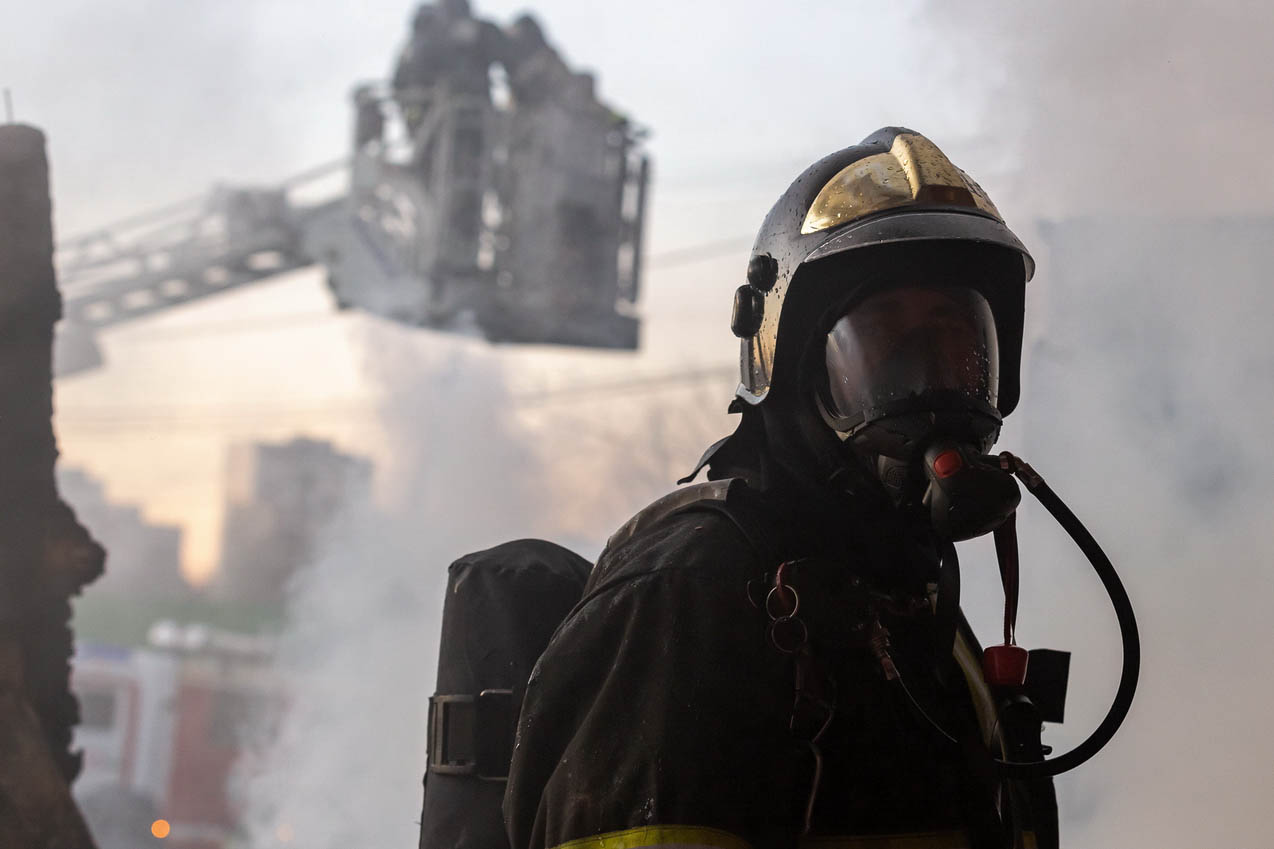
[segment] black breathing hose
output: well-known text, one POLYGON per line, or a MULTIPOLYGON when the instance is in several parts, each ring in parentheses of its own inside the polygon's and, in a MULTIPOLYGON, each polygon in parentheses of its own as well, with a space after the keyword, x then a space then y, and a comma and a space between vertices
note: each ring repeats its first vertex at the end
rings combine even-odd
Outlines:
MULTIPOLYGON (((1031 467, 1005 451, 999 456, 1001 468, 1014 473, 1070 536, 1091 563, 1106 590, 1116 613, 1123 646, 1123 661, 1120 680, 1114 699, 1105 717, 1089 737, 1073 749, 1057 757, 1031 762, 1022 762, 994 759, 997 770, 1005 778, 1026 779, 1054 776, 1074 769, 1091 758, 1110 741, 1126 717, 1133 701, 1139 675, 1140 657, 1140 640, 1132 605, 1112 563, 1082 523, 1031 467)), ((950 741, 958 742, 923 711, 901 679, 896 678, 907 698, 924 719, 950 741)))
POLYGON ((1110 741, 1128 714, 1138 682, 1141 652, 1139 635, 1134 612, 1128 595, 1112 563, 1086 528, 1065 504, 1031 467, 1006 452, 1001 455, 1011 466, 1021 481, 1071 537, 1089 560, 1105 588, 1116 614, 1123 648, 1123 659, 1120 679, 1116 694, 1105 717, 1089 737, 1073 749, 1055 758, 1034 762, 1020 762, 996 761, 1002 774, 1012 778, 1052 776, 1071 770, 1091 758, 1110 741))

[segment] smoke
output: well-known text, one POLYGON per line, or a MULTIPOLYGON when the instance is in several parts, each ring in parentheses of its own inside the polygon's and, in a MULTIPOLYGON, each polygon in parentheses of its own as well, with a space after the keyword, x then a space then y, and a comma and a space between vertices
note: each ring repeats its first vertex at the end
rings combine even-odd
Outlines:
POLYGON ((329 529, 317 560, 299 573, 290 591, 288 618, 277 661, 285 693, 281 712, 264 718, 257 738, 258 752, 239 763, 235 789, 243 806, 247 845, 259 849, 290 844, 313 849, 356 849, 415 845, 424 768, 427 697, 433 692, 446 567, 461 555, 519 537, 541 537, 572 546, 591 558, 599 551, 606 535, 638 508, 664 491, 721 425, 694 401, 675 413, 643 401, 615 404, 613 397, 583 398, 557 408, 546 405, 519 412, 519 396, 511 390, 507 357, 475 341, 442 339, 375 323, 375 333, 358 340, 367 381, 381 388, 385 399, 378 418, 384 435, 377 465, 378 504, 357 505, 329 529))
MULTIPOLYGON (((992 195, 1033 247, 1041 266, 1028 309, 1033 329, 1022 414, 1029 457, 1105 544, 1123 575, 1139 614, 1143 643, 1143 683, 1124 731, 1099 759, 1058 781, 1065 843, 1094 847, 1137 846, 1265 845, 1270 837, 1264 809, 1274 742, 1263 727, 1274 687, 1266 659, 1272 544, 1266 527, 1274 502, 1267 483, 1274 469, 1264 430, 1274 408, 1274 344, 1264 323, 1274 307, 1270 286, 1274 121, 1274 69, 1266 55, 1274 8, 1257 3, 992 3, 931 6, 928 18, 952 75, 954 94, 975 108, 985 133, 963 161, 973 174, 991 173, 992 195)), ((1118 637, 1103 594, 1070 545, 1037 510, 1024 530, 1023 641, 1075 651, 1068 722, 1046 738, 1062 747, 1076 743, 1100 720, 1117 681, 1118 637)))
POLYGON ((367 377, 383 389, 385 401, 380 416, 384 448, 376 468, 380 504, 359 504, 330 529, 320 557, 298 575, 289 600, 289 625, 282 638, 279 665, 289 685, 277 733, 259 763, 243 764, 243 793, 251 847, 289 843, 309 847, 379 847, 415 845, 424 759, 426 700, 432 688, 446 566, 459 555, 520 536, 552 535, 553 493, 536 484, 545 478, 536 446, 508 421, 509 394, 499 362, 468 344, 426 345, 406 332, 387 328, 362 342, 367 377))
POLYGON ((134 0, 104 4, 86 0, 59 0, 50 4, 7 4, 4 25, 10 36, 0 57, 0 81, 13 92, 17 120, 41 126, 49 135, 57 196, 57 232, 62 236, 205 192, 210 181, 275 183, 287 175, 332 158, 346 148, 350 123, 347 95, 356 81, 385 75, 412 3, 383 4, 375 16, 353 0, 326 0, 320 5, 292 0, 259 3, 248 0, 194 0, 179 4, 134 0))
POLYGON ((936 38, 936 48, 955 69, 948 86, 977 112, 984 134, 984 158, 1013 168, 1012 200, 1027 214, 1054 216, 1061 214, 1127 212, 1186 215, 1270 211, 1267 189, 1274 184, 1274 162, 1268 157, 1274 73, 1266 56, 1274 12, 1267 4, 1237 0, 1216 3, 1187 0, 1169 5, 1142 0, 1113 4, 1090 1, 1020 4, 999 1, 974 4, 932 4, 925 17, 936 38))

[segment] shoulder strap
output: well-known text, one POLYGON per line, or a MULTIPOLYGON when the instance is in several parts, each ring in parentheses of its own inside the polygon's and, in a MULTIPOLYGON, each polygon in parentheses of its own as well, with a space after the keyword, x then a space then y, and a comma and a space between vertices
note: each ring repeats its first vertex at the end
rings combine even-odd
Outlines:
POLYGON ((767 508, 762 496, 742 479, 732 478, 713 482, 727 484, 723 498, 701 501, 687 505, 682 509, 713 512, 723 516, 734 525, 767 565, 775 568, 785 557, 779 524, 772 510, 767 508))
POLYGON ((651 526, 684 509, 703 503, 724 502, 733 479, 722 479, 688 486, 675 490, 652 503, 635 515, 610 536, 606 545, 607 549, 618 547, 651 526))

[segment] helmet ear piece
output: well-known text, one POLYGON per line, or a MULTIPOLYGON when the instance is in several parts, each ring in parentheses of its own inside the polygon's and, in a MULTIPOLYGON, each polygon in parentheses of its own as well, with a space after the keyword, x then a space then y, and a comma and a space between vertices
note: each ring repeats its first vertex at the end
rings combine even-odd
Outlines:
POLYGON ((747 274, 748 285, 760 292, 768 292, 772 290, 777 280, 778 270, 778 262, 774 257, 768 254, 756 254, 750 259, 747 274))
POLYGON ((764 299, 761 293, 749 285, 745 285, 736 290, 731 321, 731 330, 736 337, 743 339, 753 336, 758 332, 761 326, 764 314, 764 299))
POLYGON ((731 329, 736 337, 743 339, 756 335, 761 328, 765 309, 765 293, 773 289, 777 279, 778 263, 773 257, 767 254, 757 254, 750 259, 747 271, 747 283, 736 290, 731 323, 731 329))

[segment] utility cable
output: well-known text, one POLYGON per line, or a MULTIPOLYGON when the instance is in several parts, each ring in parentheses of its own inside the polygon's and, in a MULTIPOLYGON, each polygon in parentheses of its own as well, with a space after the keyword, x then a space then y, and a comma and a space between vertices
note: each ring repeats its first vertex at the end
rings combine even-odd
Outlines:
MULTIPOLYGON (((336 418, 377 418, 381 410, 378 399, 370 398, 364 400, 303 404, 293 406, 207 405, 141 409, 130 407, 64 408, 55 415, 56 424, 74 429, 117 430, 228 427, 311 417, 330 421, 336 418)), ((516 409, 539 407, 558 402, 624 394, 640 388, 645 393, 681 388, 705 381, 733 378, 737 373, 737 365, 721 365, 688 371, 680 370, 649 374, 618 380, 579 384, 550 389, 528 390, 510 393, 503 402, 516 409)))

